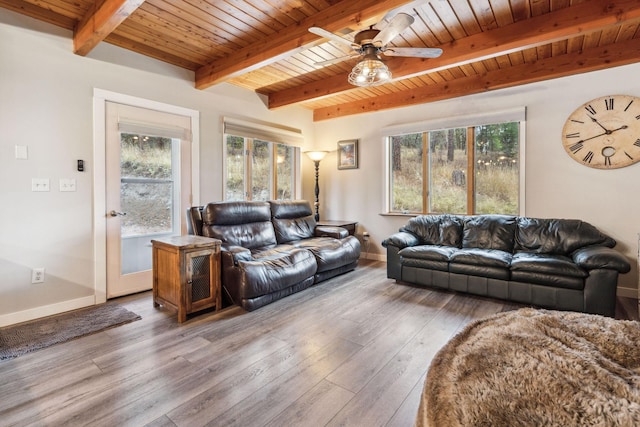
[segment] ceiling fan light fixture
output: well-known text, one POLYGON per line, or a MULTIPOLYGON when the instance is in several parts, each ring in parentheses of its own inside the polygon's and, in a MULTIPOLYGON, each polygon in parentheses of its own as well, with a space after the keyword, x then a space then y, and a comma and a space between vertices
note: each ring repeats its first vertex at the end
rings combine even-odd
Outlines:
POLYGON ((377 57, 372 57, 367 55, 364 59, 355 65, 348 78, 349 83, 356 86, 365 87, 381 85, 390 81, 392 77, 391 73, 386 65, 377 57))

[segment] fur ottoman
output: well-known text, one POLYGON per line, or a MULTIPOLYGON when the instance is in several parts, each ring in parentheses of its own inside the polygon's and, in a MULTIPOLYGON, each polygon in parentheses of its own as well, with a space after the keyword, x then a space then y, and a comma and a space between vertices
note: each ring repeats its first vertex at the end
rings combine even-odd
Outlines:
POLYGON ((525 308, 515 311, 502 313, 472 323, 445 345, 434 358, 428 372, 416 421, 417 426, 640 426, 640 322, 616 320, 596 315, 525 308))

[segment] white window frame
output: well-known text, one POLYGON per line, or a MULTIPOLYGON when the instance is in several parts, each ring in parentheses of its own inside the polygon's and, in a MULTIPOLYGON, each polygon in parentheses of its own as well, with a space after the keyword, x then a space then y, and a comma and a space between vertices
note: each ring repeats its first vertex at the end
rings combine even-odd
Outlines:
POLYGON ((518 205, 519 215, 524 216, 526 211, 525 202, 525 185, 526 119, 526 107, 518 107, 510 109, 478 114, 435 119, 425 121, 409 123, 387 127, 382 130, 382 136, 385 152, 385 215, 404 215, 415 216, 416 213, 405 214, 391 210, 392 199, 391 154, 389 139, 391 136, 404 134, 419 133, 455 128, 464 128, 498 123, 519 122, 519 196, 518 205))
POLYGON ((224 118, 223 130, 223 200, 227 200, 227 139, 228 135, 244 138, 244 159, 245 163, 244 174, 244 186, 245 200, 252 200, 248 187, 251 181, 251 158, 248 146, 252 146, 254 139, 269 143, 269 150, 272 166, 270 170, 270 199, 275 199, 277 186, 277 150, 275 149, 278 144, 294 147, 293 170, 293 178, 292 199, 301 199, 301 147, 304 141, 300 130, 283 127, 276 125, 250 121, 234 118, 224 118))

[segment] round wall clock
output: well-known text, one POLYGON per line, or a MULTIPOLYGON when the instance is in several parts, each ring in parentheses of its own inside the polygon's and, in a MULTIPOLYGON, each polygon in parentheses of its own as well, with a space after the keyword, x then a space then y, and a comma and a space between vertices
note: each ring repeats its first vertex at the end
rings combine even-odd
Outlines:
POLYGON ((568 117, 563 128, 562 135, 563 146, 569 156, 581 164, 594 168, 603 169, 621 168, 640 161, 640 97, 625 95, 612 95, 594 99, 586 103, 577 109, 568 117))

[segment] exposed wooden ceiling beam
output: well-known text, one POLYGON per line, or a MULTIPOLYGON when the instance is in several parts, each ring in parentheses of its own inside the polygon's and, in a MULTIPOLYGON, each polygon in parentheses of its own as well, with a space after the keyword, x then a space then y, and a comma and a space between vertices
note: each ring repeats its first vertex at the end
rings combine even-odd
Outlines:
POLYGON ((71 18, 34 4, 19 0, 0 0, 0 7, 2 7, 34 18, 69 30, 73 30, 75 24, 75 20, 71 18))
MULTIPOLYGON (((622 21, 640 18, 640 3, 636 0, 593 0, 492 30, 477 34, 438 46, 445 51, 441 57, 433 59, 394 57, 384 59, 396 78, 407 78, 417 75, 460 66, 471 62, 504 55, 516 51, 553 42, 571 36, 576 36, 618 24, 622 21)), ((269 108, 276 108, 323 97, 354 89, 347 81, 346 75, 338 75, 330 78, 326 78, 302 85, 269 94, 269 108)))
POLYGON ((343 0, 298 23, 294 24, 265 39, 239 50, 232 54, 204 66, 196 71, 196 88, 203 89, 250 71, 260 68, 292 55, 305 48, 311 43, 320 40, 318 36, 308 32, 308 27, 317 26, 333 32, 347 27, 358 28, 364 28, 373 24, 391 9, 411 2, 407 0, 343 0))
POLYGON ((82 56, 86 55, 96 46, 110 34, 132 13, 146 0, 106 0, 101 3, 98 0, 78 24, 74 33, 74 53, 82 56))
POLYGON ((320 121, 344 116, 436 101, 557 78, 640 62, 640 39, 632 39, 611 45, 587 49, 580 52, 551 57, 531 63, 527 63, 502 70, 491 71, 479 75, 466 77, 447 82, 375 97, 365 100, 314 110, 314 121, 320 121))

